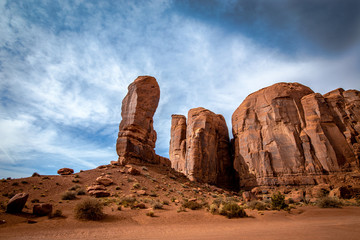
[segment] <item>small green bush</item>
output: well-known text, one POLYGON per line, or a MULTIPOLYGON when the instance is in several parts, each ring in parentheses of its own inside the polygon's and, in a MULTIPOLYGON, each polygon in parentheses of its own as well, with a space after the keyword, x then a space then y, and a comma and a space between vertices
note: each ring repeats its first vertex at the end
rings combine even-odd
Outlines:
POLYGON ((217 205, 213 203, 213 204, 210 205, 209 209, 210 213, 214 214, 218 212, 218 205, 217 205))
POLYGON ((146 213, 146 216, 153 217, 155 217, 155 215, 153 211, 150 211, 146 213))
POLYGON ((131 207, 135 204, 136 200, 136 198, 130 197, 125 197, 121 199, 119 204, 125 207, 131 207))
POLYGON ((155 209, 163 209, 163 204, 162 203, 158 201, 154 201, 152 204, 152 208, 155 209))
POLYGON ((229 202, 222 205, 220 205, 219 212, 220 214, 225 216, 228 218, 238 218, 247 217, 247 215, 246 213, 237 203, 233 202, 229 202))
POLYGON ((77 191, 77 195, 86 195, 86 193, 84 189, 80 189, 77 191))
POLYGON ((188 208, 192 210, 197 210, 202 208, 203 206, 203 205, 195 201, 186 201, 181 205, 185 208, 188 208))
POLYGON ((253 210, 255 209, 261 211, 266 210, 267 208, 267 204, 264 203, 260 201, 255 201, 257 200, 253 201, 252 201, 246 204, 248 208, 253 210))
POLYGON ((61 199, 64 200, 72 200, 76 199, 76 192, 72 191, 68 191, 63 194, 61 199))
POLYGON ((324 197, 320 199, 316 203, 318 207, 323 208, 341 208, 342 204, 343 205, 341 201, 337 198, 333 197, 324 197))
POLYGON ((91 199, 86 199, 76 205, 75 210, 75 215, 77 219, 84 220, 90 220, 95 221, 103 219, 105 215, 103 212, 103 206, 98 200, 89 198, 91 199))
POLYGON ((285 203, 285 197, 286 196, 282 195, 279 191, 275 193, 271 196, 271 203, 272 209, 281 210, 281 209, 285 209, 289 206, 285 203))
POLYGON ((80 188, 82 187, 79 185, 76 185, 72 186, 70 189, 69 187, 69 191, 75 191, 80 188))

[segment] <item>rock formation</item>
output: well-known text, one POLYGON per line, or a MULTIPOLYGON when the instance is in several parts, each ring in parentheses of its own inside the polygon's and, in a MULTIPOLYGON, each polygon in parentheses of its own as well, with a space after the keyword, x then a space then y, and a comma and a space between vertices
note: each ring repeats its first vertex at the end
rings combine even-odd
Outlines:
POLYGON ((239 174, 240 186, 245 186, 295 184, 313 184, 330 181, 328 175, 346 171, 353 171, 359 167, 359 127, 360 103, 359 92, 354 90, 346 91, 339 89, 323 95, 314 92, 309 88, 297 83, 278 83, 249 95, 237 109, 232 116, 234 153, 234 167, 239 174))
POLYGON ((186 118, 181 115, 172 115, 171 137, 169 153, 171 164, 174 169, 183 173, 193 180, 214 184, 221 186, 228 187, 233 183, 232 178, 234 176, 230 151, 230 144, 227 126, 224 117, 216 114, 204 108, 196 108, 190 110, 188 114, 188 123, 186 126, 186 118))
POLYGON ((120 124, 116 148, 120 164, 135 163, 147 162, 154 163, 161 163, 167 165, 171 164, 167 159, 156 155, 154 149, 157 136, 156 132, 153 128, 153 117, 159 102, 160 94, 159 86, 155 78, 148 76, 139 76, 134 82, 129 85, 127 94, 122 102, 122 113, 121 111, 122 120, 120 124))

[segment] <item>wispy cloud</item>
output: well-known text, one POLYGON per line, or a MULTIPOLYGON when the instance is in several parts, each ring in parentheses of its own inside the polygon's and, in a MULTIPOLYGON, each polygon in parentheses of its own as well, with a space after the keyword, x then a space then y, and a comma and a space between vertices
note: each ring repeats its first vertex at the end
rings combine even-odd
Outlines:
POLYGON ((358 78, 360 71, 356 66, 360 61, 357 46, 343 54, 332 58, 301 53, 290 56, 283 52, 265 45, 238 32, 229 31, 206 20, 186 16, 175 9, 172 1, 145 1, 140 3, 129 1, 103 1, 99 2, 81 1, 72 2, 56 1, 31 3, 27 1, 0 1, 0 137, 0 177, 4 177, 21 168, 21 172, 12 176, 25 176, 37 169, 43 173, 54 174, 59 167, 69 166, 78 170, 91 168, 116 159, 115 144, 119 123, 121 119, 121 102, 127 91, 127 87, 138 75, 152 75, 157 78, 161 89, 161 100, 154 119, 154 126, 158 134, 156 152, 167 157, 170 134, 171 114, 177 113, 186 115, 190 108, 202 106, 225 116, 230 130, 231 114, 249 93, 279 81, 297 81, 309 86, 315 91, 324 93, 338 87, 360 88, 358 78))

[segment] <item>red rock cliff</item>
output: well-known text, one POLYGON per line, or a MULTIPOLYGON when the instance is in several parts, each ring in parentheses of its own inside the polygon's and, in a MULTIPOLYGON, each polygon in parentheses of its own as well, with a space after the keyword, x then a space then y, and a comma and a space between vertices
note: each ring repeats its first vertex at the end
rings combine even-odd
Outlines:
POLYGON ((204 108, 196 108, 190 110, 188 114, 188 121, 187 126, 185 117, 180 115, 172 115, 172 122, 170 148, 169 152, 171 164, 174 169, 183 173, 193 180, 199 181, 226 187, 230 187, 232 183, 231 179, 234 176, 230 151, 230 145, 228 131, 224 117, 216 114, 204 108))
POLYGON ((278 83, 249 95, 237 109, 232 116, 234 152, 234 167, 239 174, 240 186, 275 185, 282 184, 312 184, 329 181, 328 175, 345 171, 353 171, 359 167, 359 132, 359 92, 338 90, 329 93, 323 96, 314 92, 309 88, 297 83, 278 83))
POLYGON ((129 85, 127 94, 122 102, 122 113, 121 111, 122 120, 119 127, 118 139, 117 140, 116 148, 120 164, 145 162, 156 163, 162 163, 167 164, 166 159, 156 155, 154 150, 157 137, 156 132, 153 128, 153 117, 159 102, 160 96, 160 91, 159 86, 155 78, 148 76, 139 76, 134 82, 129 85))

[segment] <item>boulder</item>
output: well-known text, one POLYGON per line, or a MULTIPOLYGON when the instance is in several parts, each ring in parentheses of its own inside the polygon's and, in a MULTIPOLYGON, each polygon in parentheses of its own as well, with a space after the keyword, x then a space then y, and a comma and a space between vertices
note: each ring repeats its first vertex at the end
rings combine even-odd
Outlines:
POLYGON ((91 196, 95 196, 96 198, 105 197, 109 197, 110 195, 110 193, 104 190, 91 190, 93 191, 89 191, 89 193, 91 196))
POLYGON ((234 176, 231 155, 231 150, 228 129, 223 115, 216 114, 204 108, 193 108, 188 113, 188 121, 187 126, 185 117, 180 115, 173 115, 172 119, 170 148, 169 152, 170 160, 174 169, 183 173, 191 180, 212 184, 224 187, 230 187, 235 183, 232 180, 234 176))
POLYGON ((24 207, 29 196, 29 194, 27 193, 18 193, 10 199, 7 205, 6 210, 7 213, 18 213, 22 212, 23 207, 24 207))
POLYGON ((128 92, 122 102, 122 107, 121 112, 122 120, 119 126, 119 131, 116 146, 116 150, 119 157, 118 162, 123 165, 129 163, 144 163, 142 162, 159 163, 165 160, 156 155, 154 150, 157 137, 156 132, 153 127, 153 117, 158 105, 160 97, 160 91, 158 83, 154 77, 146 76, 140 76, 131 83, 128 88, 128 92))
POLYGON ((146 195, 146 191, 144 190, 138 190, 135 192, 139 195, 146 195))
POLYGON ((113 184, 113 180, 108 177, 104 176, 101 176, 97 178, 96 181, 97 183, 105 186, 109 186, 109 185, 113 184))
POLYGON ((253 193, 250 191, 245 191, 242 193, 242 197, 245 202, 249 202, 255 200, 257 200, 257 198, 254 193, 253 193))
POLYGON ((139 170, 133 167, 131 167, 127 169, 127 173, 131 175, 140 175, 141 173, 139 170))
POLYGON ((60 169, 56 172, 60 175, 70 175, 74 173, 74 170, 70 168, 62 168, 60 169))
POLYGON ((106 188, 102 185, 93 185, 87 188, 87 192, 98 190, 106 190, 106 188))
POLYGON ((48 204, 44 203, 42 204, 35 204, 33 207, 33 214, 39 216, 46 216, 51 214, 53 209, 53 208, 52 204, 48 204))

